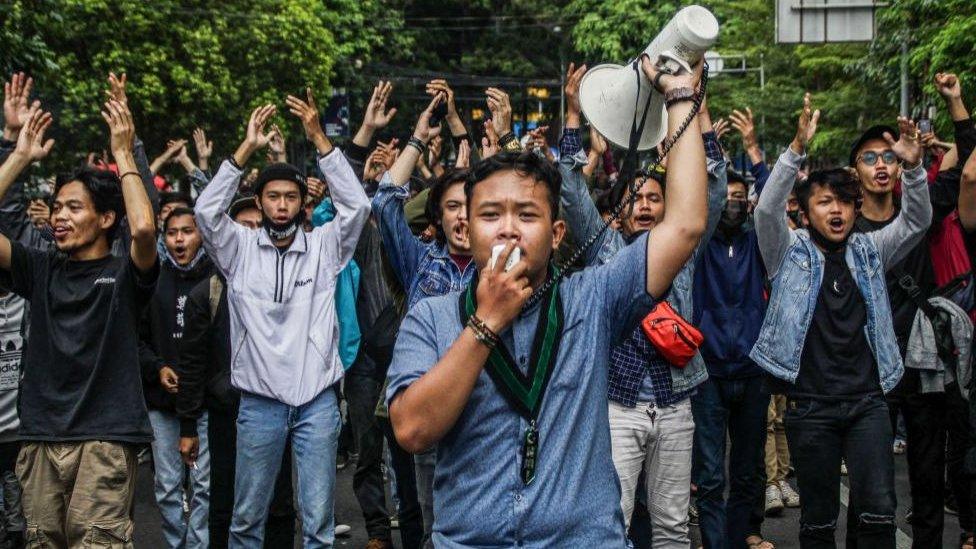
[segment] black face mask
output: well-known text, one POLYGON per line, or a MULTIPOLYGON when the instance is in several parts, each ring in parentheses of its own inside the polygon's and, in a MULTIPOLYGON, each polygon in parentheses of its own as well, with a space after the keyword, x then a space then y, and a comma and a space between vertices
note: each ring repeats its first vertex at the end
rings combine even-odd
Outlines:
POLYGON ((304 208, 298 211, 300 212, 291 220, 282 224, 275 223, 268 216, 263 216, 262 220, 262 224, 269 236, 272 242, 288 238, 295 234, 301 226, 304 219, 304 208))
POLYGON ((787 216, 792 222, 795 228, 802 228, 803 226, 802 221, 801 214, 800 210, 787 210, 787 216))
POLYGON ((733 200, 728 200, 725 208, 722 212, 720 222, 721 227, 726 231, 737 230, 745 223, 748 218, 748 201, 743 199, 737 199, 733 200))

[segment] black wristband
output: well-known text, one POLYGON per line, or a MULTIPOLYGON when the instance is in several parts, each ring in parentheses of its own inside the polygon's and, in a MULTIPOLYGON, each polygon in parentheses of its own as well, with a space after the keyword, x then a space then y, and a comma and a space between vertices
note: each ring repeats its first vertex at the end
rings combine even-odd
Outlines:
POLYGON ((227 158, 227 160, 231 165, 239 171, 243 171, 244 168, 237 163, 235 157, 231 156, 227 158))
POLYGON ((411 136, 407 143, 408 146, 412 146, 416 148, 422 155, 426 152, 427 146, 418 138, 414 136, 411 136))

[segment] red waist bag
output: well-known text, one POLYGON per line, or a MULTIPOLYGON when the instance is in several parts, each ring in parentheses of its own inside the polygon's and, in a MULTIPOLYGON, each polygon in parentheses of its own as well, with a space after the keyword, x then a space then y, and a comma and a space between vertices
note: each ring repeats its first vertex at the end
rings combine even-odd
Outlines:
POLYGON ((702 333, 694 326, 681 317, 668 303, 662 301, 656 305, 641 323, 642 330, 648 339, 669 363, 676 367, 681 368, 685 367, 697 351, 704 339, 702 333))

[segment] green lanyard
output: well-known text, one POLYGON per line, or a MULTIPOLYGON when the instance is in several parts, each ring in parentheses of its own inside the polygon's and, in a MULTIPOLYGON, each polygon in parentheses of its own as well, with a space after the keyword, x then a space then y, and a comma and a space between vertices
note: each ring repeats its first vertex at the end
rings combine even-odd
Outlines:
MULTIPOLYGON (((523 436, 521 478, 526 486, 534 480, 539 448, 539 436, 537 421, 547 386, 553 372, 561 338, 564 318, 559 295, 559 283, 546 290, 542 298, 542 307, 532 347, 528 374, 523 374, 504 345, 500 343, 491 351, 485 366, 491 380, 510 406, 530 423, 523 436)), ((461 295, 459 305, 462 327, 466 325, 469 317, 475 313, 477 307, 476 298, 477 277, 461 295)))

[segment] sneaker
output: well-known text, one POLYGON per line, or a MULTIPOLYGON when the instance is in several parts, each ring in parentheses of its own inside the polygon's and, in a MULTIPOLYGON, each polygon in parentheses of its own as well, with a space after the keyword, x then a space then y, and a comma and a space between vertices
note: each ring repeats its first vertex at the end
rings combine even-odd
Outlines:
POLYGON ((796 508, 800 506, 800 495, 792 488, 790 484, 785 481, 781 481, 779 484, 779 488, 782 495, 783 504, 788 508, 796 508))
POLYGON ((336 524, 334 530, 334 536, 343 536, 348 535, 351 531, 351 527, 345 524, 336 524))
POLYGON ((382 539, 378 539, 374 538, 369 540, 364 549, 394 549, 393 543, 389 540, 382 539))
POLYGON ((689 506, 688 516, 689 518, 689 525, 699 525, 699 515, 697 507, 695 503, 690 503, 689 506))
POLYGON ((398 514, 395 514, 390 517, 390 528, 393 529, 399 529, 400 523, 399 525, 399 521, 398 514))
POLYGON ((781 514, 784 508, 783 495, 779 487, 774 484, 767 485, 765 493, 765 516, 777 516, 781 514))
POLYGON ((845 462, 842 459, 842 461, 840 469, 840 473, 843 477, 848 475, 848 470, 845 462))
POLYGON ((906 441, 901 439, 896 439, 893 443, 893 453, 896 455, 900 455, 905 453, 907 446, 906 441))

